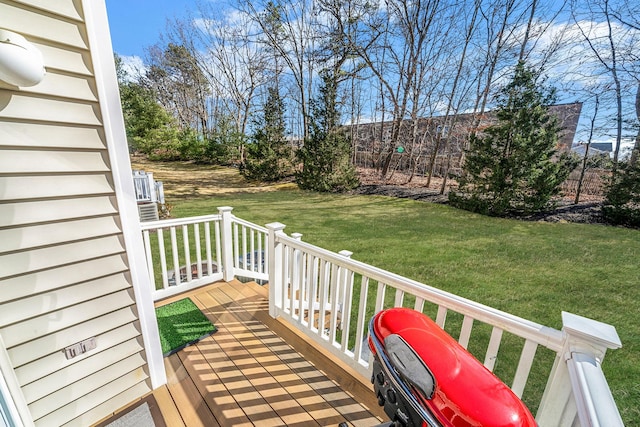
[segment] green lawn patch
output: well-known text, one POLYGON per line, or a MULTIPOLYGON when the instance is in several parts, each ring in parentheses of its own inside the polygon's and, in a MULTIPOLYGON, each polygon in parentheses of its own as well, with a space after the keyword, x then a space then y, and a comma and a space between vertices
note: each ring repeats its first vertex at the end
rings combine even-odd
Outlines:
POLYGON ((165 357, 193 344, 217 331, 217 329, 188 297, 175 302, 156 308, 156 315, 159 328, 162 350, 165 357))

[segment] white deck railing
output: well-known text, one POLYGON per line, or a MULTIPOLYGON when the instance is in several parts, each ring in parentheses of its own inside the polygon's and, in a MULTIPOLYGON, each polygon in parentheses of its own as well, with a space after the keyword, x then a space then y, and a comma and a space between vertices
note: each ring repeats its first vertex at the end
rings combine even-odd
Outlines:
POLYGON ((218 214, 141 223, 149 276, 155 285, 154 300, 161 299, 220 280, 230 281, 237 276, 266 282, 268 278, 266 267, 268 263, 267 229, 238 218, 231 214, 231 207, 221 207, 218 214))
POLYGON ((470 349, 492 372, 500 358, 500 376, 521 398, 530 379, 546 381, 546 386, 531 387, 543 390, 524 399, 539 408, 535 417, 540 426, 619 426, 623 424, 601 368, 606 350, 622 346, 613 326, 563 312, 563 330, 556 330, 440 290, 352 259, 349 251, 334 253, 302 241, 300 234, 285 235, 283 224, 273 223, 264 228, 237 218, 225 206, 217 215, 144 223, 143 228, 150 276, 156 283, 155 299, 159 299, 221 279, 229 281, 235 276, 269 282, 269 308, 271 316, 283 318, 359 373, 366 382, 371 376, 367 343, 367 323, 373 314, 385 308, 397 306, 410 307, 430 315, 464 347, 470 349))
POLYGON ((153 173, 141 171, 133 171, 133 180, 136 197, 136 202, 150 202, 164 204, 165 202, 164 198, 163 185, 162 181, 155 181, 153 177, 153 173))

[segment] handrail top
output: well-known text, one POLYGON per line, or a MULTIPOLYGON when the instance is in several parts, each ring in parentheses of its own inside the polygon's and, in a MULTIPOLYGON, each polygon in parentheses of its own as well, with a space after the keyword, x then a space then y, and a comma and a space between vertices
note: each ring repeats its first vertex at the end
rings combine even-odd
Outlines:
POLYGON ((169 219, 156 221, 141 223, 141 227, 142 231, 147 230, 171 227, 185 225, 207 222, 214 221, 219 221, 222 217, 218 214, 212 214, 210 215, 206 215, 193 217, 181 218, 169 219))
POLYGON ((263 233, 268 233, 268 229, 265 227, 256 224, 246 220, 240 218, 234 215, 232 215, 232 221, 239 224, 250 228, 263 233))
POLYGON ((557 352, 562 349, 563 341, 563 333, 560 331, 471 300, 379 268, 344 256, 283 234, 276 237, 280 240, 293 248, 302 250, 324 258, 341 267, 349 268, 354 272, 418 296, 425 294, 429 294, 429 300, 440 305, 489 324, 497 325, 504 330, 535 342, 557 352))

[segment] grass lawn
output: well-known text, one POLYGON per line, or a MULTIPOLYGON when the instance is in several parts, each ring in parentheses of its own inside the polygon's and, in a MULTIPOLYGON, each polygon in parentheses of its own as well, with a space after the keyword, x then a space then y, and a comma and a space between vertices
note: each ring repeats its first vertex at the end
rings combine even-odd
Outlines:
MULTIPOLYGON (((230 192, 204 197, 167 199, 173 205, 172 216, 181 217, 215 213, 218 206, 232 206, 237 216, 261 225, 276 221, 286 224, 285 233, 303 232, 303 240, 334 251, 346 249, 354 252, 354 258, 393 272, 555 328, 561 329, 561 311, 566 311, 615 325, 624 347, 607 354, 603 367, 626 426, 640 426, 640 306, 640 231, 599 225, 525 222, 484 217, 441 205, 377 196, 355 196, 311 193, 286 188, 263 192, 230 192)), ((171 183, 165 180, 165 191, 170 192, 171 183)), ((156 173, 157 179, 165 179, 156 173)))

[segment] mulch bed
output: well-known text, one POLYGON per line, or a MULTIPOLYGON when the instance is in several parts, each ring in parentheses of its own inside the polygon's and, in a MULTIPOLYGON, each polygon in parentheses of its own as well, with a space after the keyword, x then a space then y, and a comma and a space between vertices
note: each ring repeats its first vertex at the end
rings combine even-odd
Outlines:
MULTIPOLYGON (((353 191, 352 194, 371 195, 380 195, 392 197, 404 198, 433 203, 448 204, 448 192, 451 187, 456 185, 455 181, 447 183, 444 194, 439 194, 442 183, 442 178, 433 178, 428 188, 426 185, 427 179, 421 176, 416 176, 410 179, 407 175, 396 173, 386 180, 380 180, 378 174, 370 169, 358 169, 362 185, 353 191)), ((574 195, 568 194, 561 199, 557 201, 557 207, 552 210, 524 217, 520 216, 514 218, 530 221, 563 222, 598 224, 605 224, 601 214, 602 206, 602 197, 584 196, 583 201, 577 204, 573 204, 574 195)))

